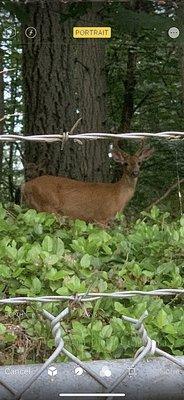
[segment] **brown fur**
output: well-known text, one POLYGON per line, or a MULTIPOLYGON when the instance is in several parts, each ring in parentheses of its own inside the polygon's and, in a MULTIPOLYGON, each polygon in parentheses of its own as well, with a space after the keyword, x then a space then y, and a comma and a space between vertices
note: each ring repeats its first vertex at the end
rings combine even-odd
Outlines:
POLYGON ((123 210, 134 194, 139 172, 140 164, 142 161, 149 158, 154 151, 150 149, 145 149, 131 156, 124 152, 118 151, 112 153, 114 160, 124 165, 124 173, 121 179, 115 183, 96 183, 79 181, 63 177, 59 177, 46 175, 33 179, 23 184, 21 189, 22 201, 26 203, 29 208, 33 208, 41 212, 45 211, 67 216, 73 219, 81 219, 90 222, 96 222, 100 224, 105 225, 114 218, 117 213, 123 210))

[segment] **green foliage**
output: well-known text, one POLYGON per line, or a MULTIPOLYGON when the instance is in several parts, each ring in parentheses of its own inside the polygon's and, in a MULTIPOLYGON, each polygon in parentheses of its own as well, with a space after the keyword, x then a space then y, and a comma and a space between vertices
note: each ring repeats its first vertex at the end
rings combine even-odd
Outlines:
MULTIPOLYGON (((126 227, 123 218, 119 215, 115 225, 107 231, 78 220, 62 224, 57 221, 54 216, 30 210, 23 213, 19 207, 15 207, 14 216, 1 206, 0 211, 0 289, 1 297, 56 295, 66 295, 89 292, 110 292, 128 290, 151 290, 165 288, 182 288, 184 281, 183 265, 184 253, 184 216, 177 221, 172 222, 168 213, 161 213, 158 208, 153 208, 150 213, 144 212, 134 225, 126 227)), ((80 308, 71 304, 70 314, 62 323, 62 331, 66 348, 84 360, 132 357, 134 353, 141 343, 132 326, 122 320, 122 314, 137 318, 147 309, 149 314, 145 324, 151 338, 156 340, 162 349, 179 356, 182 352, 184 342, 183 337, 184 320, 181 296, 160 298, 147 296, 142 297, 136 296, 130 299, 118 300, 108 298, 86 303, 80 308)), ((24 341, 22 341, 22 352, 18 352, 19 335, 28 339, 37 347, 38 339, 40 343, 40 349, 37 353, 37 360, 43 361, 54 347, 54 343, 50 329, 40 313, 42 309, 41 304, 15 306, 9 305, 3 307, 3 317, 0 324, 0 336, 3 340, 5 354, 9 354, 12 345, 16 362, 21 362, 24 351, 24 341), (10 323, 18 328, 14 331, 9 329, 10 323)), ((56 315, 70 303, 64 302, 61 304, 44 304, 44 308, 56 315)), ((26 361, 30 362, 34 356, 33 345, 26 354, 26 361)), ((61 355, 60 360, 65 358, 61 355)))
MULTIPOLYGON (((0 36, 0 45, 3 50, 3 55, 1 69, 9 69, 9 74, 3 74, 4 90, 4 97, 3 92, 1 101, 4 105, 4 114, 9 117, 5 119, 4 123, 2 127, 2 132, 7 134, 14 132, 18 132, 17 127, 22 127, 22 116, 18 114, 23 112, 22 95, 22 80, 21 63, 22 55, 20 49, 21 33, 20 24, 14 14, 14 10, 20 10, 20 13, 24 13, 24 7, 5 0, 0 6, 1 17, 0 36), (9 36, 12 28, 16 29, 16 35, 10 39, 9 36), (1 12, 1 5, 3 9, 1 12)), ((17 147, 21 148, 22 145, 18 146, 14 143, 6 144, 2 142, 3 150, 3 157, 0 161, 0 197, 1 201, 13 201, 13 193, 16 185, 19 185, 22 180, 22 173, 21 156, 17 147)))
POLYGON ((92 9, 92 2, 88 2, 86 3, 82 3, 76 4, 78 3, 69 4, 67 10, 67 12, 63 12, 63 9, 62 12, 60 15, 60 19, 61 23, 64 23, 66 20, 71 19, 76 20, 83 16, 91 7, 92 9))
POLYGON ((114 23, 123 34, 138 34, 142 33, 146 30, 151 32, 154 28, 161 31, 170 29, 170 18, 161 16, 153 13, 153 9, 150 8, 149 12, 139 11, 133 11, 125 7, 121 3, 117 3, 116 8, 116 18, 114 18, 114 23))
MULTIPOLYGON (((130 125, 130 132, 142 132, 179 131, 183 129, 183 113, 181 69, 180 61, 182 48, 177 39, 174 43, 168 36, 168 23, 173 20, 163 13, 158 15, 154 13, 137 12, 119 5, 114 5, 118 12, 114 20, 112 40, 107 48, 108 103, 109 107, 109 124, 114 127, 117 132, 124 130, 122 110, 128 96, 126 92, 126 81, 130 68, 128 62, 128 55, 134 52, 136 60, 135 64, 132 68, 132 77, 129 73, 128 82, 130 87, 134 77, 136 82, 133 94, 133 114, 130 125)), ((152 139, 148 144, 156 149, 153 157, 141 167, 141 173, 135 195, 126 212, 131 215, 141 211, 163 195, 177 180, 177 168, 180 180, 184 174, 183 153, 183 141, 158 140, 152 139)), ((164 211, 168 210, 175 216, 180 213, 177 186, 174 191, 169 194, 161 205, 164 211)), ((132 153, 139 146, 131 141, 122 141, 122 146, 125 151, 132 153)), ((184 194, 183 183, 180 189, 184 194)), ((116 167, 114 176, 118 175, 116 167)))
POLYGON ((23 3, 21 1, 21 5, 15 2, 16 1, 8 0, 4 0, 0 2, 0 10, 2 11, 9 12, 11 17, 15 18, 16 16, 21 22, 25 22, 27 19, 28 14, 27 13, 26 9, 23 3))

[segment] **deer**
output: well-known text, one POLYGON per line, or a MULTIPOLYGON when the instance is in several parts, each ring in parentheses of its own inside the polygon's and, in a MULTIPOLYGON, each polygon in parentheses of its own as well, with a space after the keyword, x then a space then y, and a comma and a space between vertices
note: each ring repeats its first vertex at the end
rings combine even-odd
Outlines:
POLYGON ((36 209, 39 212, 47 212, 68 217, 73 220, 78 219, 97 224, 101 226, 107 227, 109 223, 113 221, 117 213, 123 212, 126 206, 134 195, 139 174, 142 162, 148 159, 152 156, 154 149, 141 147, 133 156, 119 149, 112 150, 111 155, 114 161, 123 165, 123 175, 119 181, 112 183, 106 183, 81 181, 60 176, 43 175, 30 180, 24 183, 21 188, 21 203, 25 203, 30 208, 36 209))

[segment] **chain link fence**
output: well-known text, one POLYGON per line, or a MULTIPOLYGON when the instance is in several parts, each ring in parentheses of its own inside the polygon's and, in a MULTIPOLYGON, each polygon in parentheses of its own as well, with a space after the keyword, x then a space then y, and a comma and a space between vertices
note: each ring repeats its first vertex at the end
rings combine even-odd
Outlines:
POLYGON ((120 299, 131 298, 137 296, 184 296, 184 289, 159 289, 145 292, 143 291, 129 291, 109 293, 86 293, 70 296, 54 296, 32 297, 21 297, 2 299, 0 301, 1 306, 8 304, 14 305, 36 303, 47 303, 68 301, 68 306, 65 308, 56 316, 47 311, 43 308, 41 314, 50 325, 55 343, 55 350, 46 361, 27 381, 18 393, 8 383, 1 379, 0 380, 0 386, 4 387, 13 397, 13 399, 20 400, 22 397, 48 367, 56 361, 57 357, 61 354, 63 354, 89 374, 94 380, 100 384, 104 393, 108 393, 107 399, 112 400, 113 396, 113 392, 118 386, 129 374, 130 369, 136 368, 141 361, 151 355, 162 356, 180 368, 182 373, 184 370, 184 362, 182 358, 177 358, 159 348, 155 340, 151 339, 148 334, 144 324, 144 321, 148 315, 147 310, 142 314, 139 319, 136 319, 128 316, 122 315, 122 320, 133 325, 135 330, 141 339, 142 345, 137 351, 130 367, 123 370, 110 386, 86 363, 82 362, 78 357, 67 350, 62 336, 61 323, 70 313, 70 310, 76 307, 82 307, 83 303, 88 302, 94 302, 99 299, 103 298, 120 299), (112 392, 112 396, 108 395, 112 392))

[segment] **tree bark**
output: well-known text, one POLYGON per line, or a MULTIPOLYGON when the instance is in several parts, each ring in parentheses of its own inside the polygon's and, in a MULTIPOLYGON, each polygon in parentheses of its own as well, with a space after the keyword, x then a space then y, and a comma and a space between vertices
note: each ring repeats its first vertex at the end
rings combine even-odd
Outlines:
MULTIPOLYGON (((80 40, 72 38, 72 29, 74 22, 70 17, 62 23, 61 18, 64 11, 69 12, 70 5, 64 5, 58 0, 51 2, 47 0, 42 3, 27 3, 25 6, 30 13, 26 25, 22 25, 23 51, 23 70, 25 113, 25 135, 59 133, 70 130, 78 118, 82 115, 82 123, 77 130, 83 132, 106 131, 106 87, 104 67, 105 51, 105 45, 103 40, 80 40), (24 33, 27 26, 34 26, 37 30, 37 36, 33 39, 27 38, 24 33)), ((109 181, 108 143, 104 141, 84 141, 83 147, 68 140, 62 152, 60 143, 47 144, 29 143, 25 145, 26 179, 42 174, 65 175, 77 179, 103 181, 109 181), (34 169, 35 163, 38 168, 34 169)), ((94 3, 78 21, 77 25, 81 23, 85 26, 95 20, 95 24, 100 23, 99 4, 94 3)))

